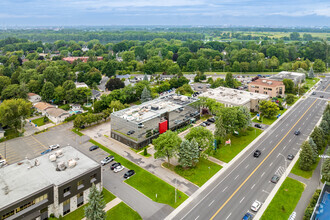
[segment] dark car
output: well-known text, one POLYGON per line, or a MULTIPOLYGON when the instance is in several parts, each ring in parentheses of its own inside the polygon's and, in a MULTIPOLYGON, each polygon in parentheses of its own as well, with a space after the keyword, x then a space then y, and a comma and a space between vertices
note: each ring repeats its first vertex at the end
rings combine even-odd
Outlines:
POLYGON ((207 121, 204 122, 208 127, 211 123, 207 121))
POLYGON ((261 128, 263 127, 259 124, 258 124, 253 125, 257 128, 261 128))
POLYGON ((122 165, 121 164, 117 162, 112 164, 111 163, 110 169, 113 170, 118 166, 122 165))
POLYGON ((242 219, 243 220, 252 220, 253 217, 252 216, 250 213, 246 213, 242 219))
POLYGON ((288 160, 293 160, 294 156, 295 155, 289 154, 287 157, 288 160))
POLYGON ((312 92, 312 95, 316 95, 316 92, 312 92))
POLYGON ((211 118, 207 119, 208 122, 213 123, 215 122, 215 118, 211 118))
POLYGON ((131 130, 127 132, 127 135, 130 135, 135 133, 135 131, 133 130, 131 130))
POLYGON ((258 158, 261 154, 261 151, 260 150, 256 150, 253 155, 253 156, 258 158))
POLYGON ((124 174, 124 178, 127 179, 134 175, 135 173, 135 171, 134 170, 130 170, 128 171, 124 174))
POLYGON ((89 150, 89 151, 93 151, 99 148, 98 146, 94 145, 90 147, 89 150))
POLYGON ((40 154, 42 155, 46 154, 52 151, 51 149, 48 149, 44 151, 40 154))
POLYGON ((298 130, 297 129, 294 133, 295 135, 299 135, 301 132, 298 130))
POLYGON ((277 183, 279 181, 280 177, 276 175, 274 175, 271 179, 272 184, 273 183, 277 183))
POLYGON ((322 95, 320 95, 320 98, 324 98, 324 96, 322 95))

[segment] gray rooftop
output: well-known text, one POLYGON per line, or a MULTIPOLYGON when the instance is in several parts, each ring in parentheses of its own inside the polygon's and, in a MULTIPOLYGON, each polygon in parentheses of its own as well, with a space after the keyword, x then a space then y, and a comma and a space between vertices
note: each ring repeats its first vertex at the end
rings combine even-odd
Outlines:
POLYGON ((67 146, 38 157, 31 160, 26 159, 18 163, 12 164, 6 167, 0 168, 0 209, 15 202, 54 184, 55 185, 60 185, 63 183, 81 175, 99 166, 99 164, 71 146, 67 146), (67 168, 62 171, 56 171, 56 167, 59 162, 65 162, 67 168), (61 156, 57 157, 55 162, 51 162, 49 158, 50 155, 55 155, 56 152, 62 152, 61 156), (70 169, 68 166, 68 161, 72 159, 76 161, 76 165, 70 169), (39 163, 39 166, 35 166, 36 159, 39 163))

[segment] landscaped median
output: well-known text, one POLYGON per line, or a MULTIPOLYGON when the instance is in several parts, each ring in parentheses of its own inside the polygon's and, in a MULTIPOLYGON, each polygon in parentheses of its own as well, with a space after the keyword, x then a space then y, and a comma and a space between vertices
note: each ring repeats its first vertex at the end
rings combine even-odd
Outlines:
MULTIPOLYGON (((266 125, 270 125, 278 119, 277 117, 267 118, 262 116, 262 117, 259 118, 263 120, 257 120, 256 118, 252 120, 253 122, 257 123, 261 123, 266 125)), ((282 109, 284 110, 281 110, 277 113, 282 115, 279 117, 283 117, 282 116, 287 109, 282 109)))
POLYGON ((269 220, 288 219, 291 214, 294 210, 304 190, 304 184, 296 180, 295 180, 288 177, 286 179, 281 186, 264 213, 263 214, 261 218, 261 220, 269 220))
POLYGON ((181 165, 175 166, 166 162, 162 165, 167 168, 173 171, 186 179, 199 186, 201 186, 206 182, 216 173, 223 167, 221 166, 203 158, 201 158, 195 167, 185 169, 180 166, 181 165))
POLYGON ((220 160, 221 161, 228 163, 247 146, 256 138, 262 133, 262 130, 251 127, 250 127, 244 132, 242 132, 238 135, 231 135, 229 139, 231 140, 231 144, 226 145, 222 144, 218 146, 216 151, 212 150, 213 151, 208 154, 220 160))
POLYGON ((169 184, 154 175, 142 168, 130 161, 117 154, 94 140, 90 140, 91 143, 98 146, 105 151, 114 156, 116 161, 119 162, 127 168, 130 169, 135 170, 135 175, 127 180, 125 182, 139 191, 151 199, 156 202, 167 204, 175 208, 181 204, 185 200, 189 197, 182 192, 176 189, 177 195, 177 201, 175 204, 175 188, 169 184))

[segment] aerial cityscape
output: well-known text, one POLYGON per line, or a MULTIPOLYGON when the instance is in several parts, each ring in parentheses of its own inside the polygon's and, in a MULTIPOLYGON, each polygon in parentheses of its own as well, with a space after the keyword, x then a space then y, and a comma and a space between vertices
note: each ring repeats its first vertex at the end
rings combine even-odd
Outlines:
POLYGON ((39 0, 19 1, 2 0, 0 4, 0 220, 260 220, 330 220, 330 214, 330 51, 330 2, 322 0, 308 1, 210 0, 161 0, 157 1, 143 0, 103 0, 87 1, 39 0))

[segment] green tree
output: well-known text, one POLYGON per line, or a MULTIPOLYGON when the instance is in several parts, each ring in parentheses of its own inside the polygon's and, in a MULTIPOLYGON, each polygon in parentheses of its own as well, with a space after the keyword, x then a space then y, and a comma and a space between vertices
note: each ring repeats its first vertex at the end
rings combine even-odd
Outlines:
POLYGON ((311 79, 315 77, 314 75, 314 71, 312 66, 311 66, 309 71, 308 74, 308 78, 312 78, 311 79))
POLYGON ((22 122, 22 120, 25 120, 30 114, 30 110, 32 106, 33 105, 29 102, 23 99, 11 99, 9 100, 4 100, 2 104, 0 106, 0 123, 4 126, 8 126, 14 128, 16 131, 21 128, 22 122))
POLYGON ((216 127, 214 134, 215 138, 219 141, 221 142, 219 144, 223 142, 225 139, 227 135, 226 130, 223 123, 222 115, 220 114, 218 114, 216 118, 215 125, 215 129, 216 127))
POLYGON ((266 101, 264 100, 259 103, 259 108, 260 112, 265 116, 263 117, 270 118, 274 117, 278 114, 279 108, 276 104, 276 103, 270 101, 266 101))
POLYGON ((234 79, 232 75, 232 73, 227 73, 225 79, 225 86, 230 88, 234 88, 235 86, 234 79))
POLYGON ((150 92, 147 87, 144 87, 144 88, 141 95, 141 101, 142 103, 145 102, 152 100, 150 92))
POLYGON ((293 32, 291 33, 290 34, 290 39, 296 41, 300 39, 300 34, 297 32, 293 32))
POLYGON ((186 140, 192 141, 193 139, 198 143, 198 147, 203 150, 205 150, 210 147, 211 147, 214 139, 213 135, 211 131, 201 126, 197 126, 190 129, 190 131, 185 137, 186 140))
POLYGON ((88 73, 87 72, 84 78, 85 78, 85 83, 89 86, 91 87, 95 85, 99 85, 100 82, 102 78, 101 72, 97 69, 93 67, 88 73))
POLYGON ((73 123, 74 127, 79 129, 80 128, 86 123, 85 118, 86 117, 80 114, 79 115, 78 114, 76 118, 75 118, 73 123))
POLYGON ((106 218, 106 212, 102 209, 104 209, 106 205, 105 204, 102 193, 101 191, 97 190, 96 186, 93 184, 90 190, 89 197, 89 201, 86 207, 85 208, 85 216, 87 220, 105 220, 106 218))
POLYGON ((125 62, 129 62, 133 60, 135 60, 135 56, 134 51, 125 51, 122 55, 123 61, 125 62))
POLYGON ((55 103, 59 103, 58 104, 63 102, 64 99, 65 101, 66 95, 66 90, 61 86, 57 86, 54 90, 54 92, 52 98, 56 99, 55 100, 55 103))
POLYGON ((313 159, 313 163, 315 163, 317 159, 318 155, 318 151, 317 147, 312 138, 309 138, 308 142, 311 147, 313 151, 313 157, 312 157, 313 159))
POLYGON ((221 110, 221 114, 224 128, 225 128, 227 134, 231 134, 239 129, 238 125, 237 114, 237 108, 232 107, 228 108, 230 107, 226 108, 222 108, 221 110))
POLYGON ((286 94, 286 103, 288 104, 292 104, 294 102, 295 98, 296 97, 292 94, 288 94, 287 96, 286 94))
POLYGON ((53 83, 49 82, 46 82, 43 86, 41 92, 41 96, 43 100, 48 101, 54 98, 54 91, 55 91, 53 83))
POLYGON ((316 59, 313 65, 313 70, 314 68, 315 72, 321 73, 326 71, 326 66, 324 62, 320 59, 316 59))
POLYGON ((245 129, 252 125, 252 121, 250 112, 248 108, 244 106, 239 106, 241 107, 238 107, 237 115, 238 125, 239 129, 245 129))
POLYGON ((311 147, 307 141, 306 141, 302 144, 301 149, 301 151, 299 161, 299 168, 302 170, 306 171, 310 170, 311 167, 313 163, 313 151, 311 147))
POLYGON ((125 87, 125 84, 121 79, 117 78, 110 78, 106 84, 105 87, 110 91, 112 91, 116 89, 120 89, 125 87))
POLYGON ((107 62, 106 63, 103 68, 102 71, 102 73, 109 77, 114 76, 116 75, 116 71, 118 67, 118 65, 116 61, 112 60, 111 60, 107 62))
POLYGON ((167 131, 159 136, 158 138, 153 140, 153 144, 155 148, 156 151, 154 155, 156 159, 158 158, 162 158, 167 157, 168 161, 169 164, 170 162, 170 158, 174 156, 175 156, 182 141, 180 137, 179 137, 177 133, 170 130, 167 131))
POLYGON ((322 166, 322 177, 323 177, 325 181, 330 182, 330 158, 326 158, 323 163, 322 166))
POLYGON ((322 120, 320 124, 320 127, 325 135, 325 136, 329 135, 329 131, 330 129, 329 124, 326 120, 322 120))
POLYGON ((178 64, 175 64, 171 66, 167 69, 167 74, 173 75, 177 74, 175 75, 179 75, 181 74, 181 70, 178 64))
POLYGON ((293 93, 294 86, 294 82, 290 79, 283 79, 283 83, 285 86, 285 93, 293 93))
POLYGON ((315 127, 311 135, 310 136, 313 140, 317 146, 317 147, 319 151, 322 150, 322 149, 324 145, 324 139, 322 130, 318 127, 315 127))
POLYGON ((199 157, 199 151, 198 144, 193 138, 191 141, 187 140, 182 141, 179 148, 178 152, 179 160, 178 160, 180 164, 183 168, 191 167, 198 163, 199 157))
POLYGON ((9 84, 10 86, 11 82, 10 78, 6 76, 1 76, 0 74, 0 95, 4 88, 5 89, 9 84))
POLYGON ((112 100, 110 104, 109 103, 109 108, 110 108, 112 112, 118 111, 126 108, 130 106, 126 104, 122 104, 119 100, 112 100))

